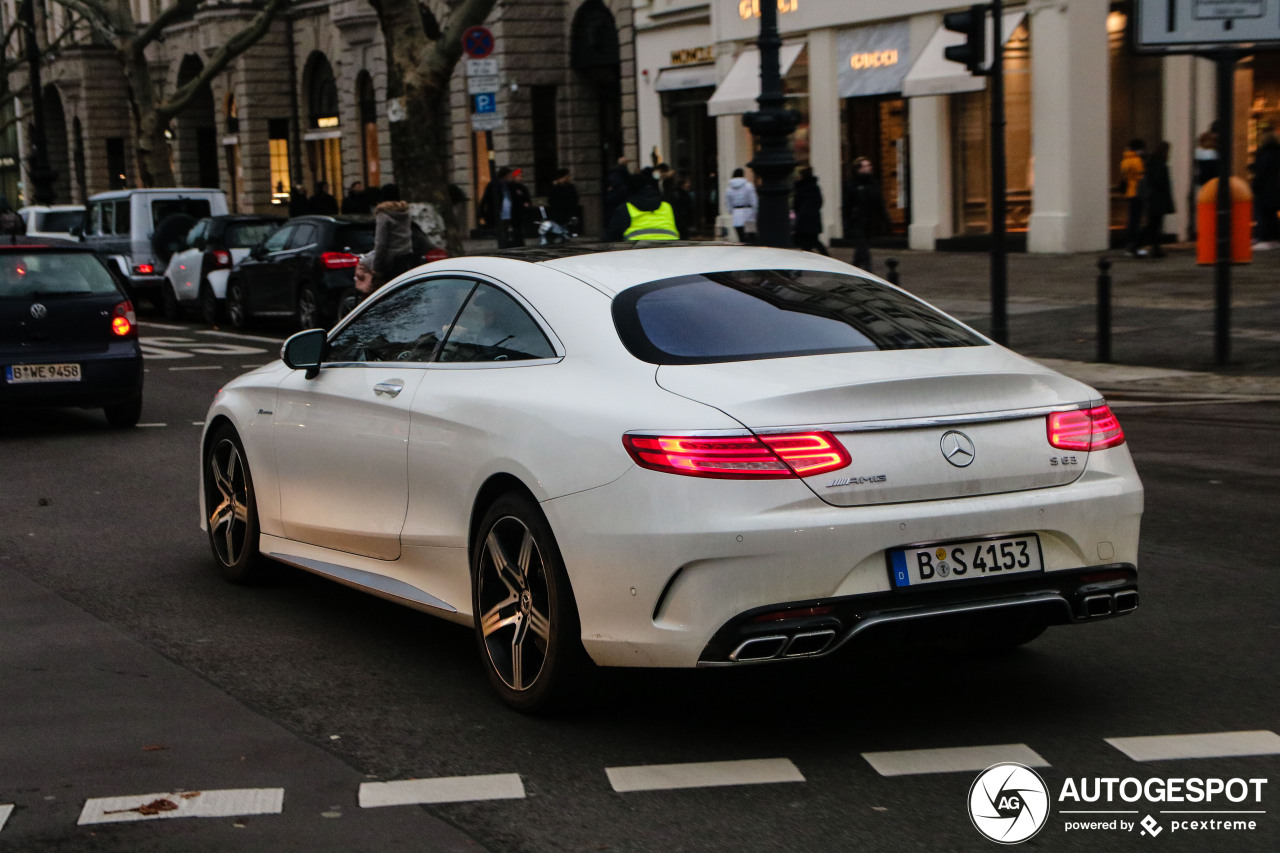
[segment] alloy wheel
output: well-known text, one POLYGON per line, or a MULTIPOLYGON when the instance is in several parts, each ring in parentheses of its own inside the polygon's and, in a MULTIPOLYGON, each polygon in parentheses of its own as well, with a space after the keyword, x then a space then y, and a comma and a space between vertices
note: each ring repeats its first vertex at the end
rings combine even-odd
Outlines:
POLYGON ((479 626, 485 650, 493 671, 509 689, 519 692, 533 688, 544 669, 554 627, 551 620, 550 596, 542 553, 534 534, 522 520, 513 516, 503 516, 490 527, 480 558, 478 577, 479 626))
POLYGON ((305 286, 298 292, 297 317, 299 326, 302 330, 317 328, 320 324, 319 317, 320 313, 317 294, 314 289, 309 286, 305 286))
POLYGON ((212 546, 219 560, 226 566, 235 566, 241 561, 249 545, 250 529, 249 490, 248 479, 240 449, 232 439, 223 439, 213 448, 208 461, 210 490, 208 504, 217 503, 209 511, 208 524, 212 546))

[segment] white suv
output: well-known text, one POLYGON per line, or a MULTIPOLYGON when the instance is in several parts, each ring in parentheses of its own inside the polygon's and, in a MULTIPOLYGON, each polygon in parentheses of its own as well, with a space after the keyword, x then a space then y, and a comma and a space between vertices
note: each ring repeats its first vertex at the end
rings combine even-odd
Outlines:
POLYGON ((94 195, 87 201, 82 239, 113 264, 127 284, 132 298, 144 295, 155 304, 160 305, 164 271, 170 256, 196 222, 204 217, 227 214, 226 195, 219 189, 154 188, 111 191, 94 195))

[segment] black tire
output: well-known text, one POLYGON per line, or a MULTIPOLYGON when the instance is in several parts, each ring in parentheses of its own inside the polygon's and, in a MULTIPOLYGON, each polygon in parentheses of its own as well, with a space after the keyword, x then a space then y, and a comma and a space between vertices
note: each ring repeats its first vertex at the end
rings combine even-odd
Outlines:
POLYGON ((492 686, 506 705, 525 713, 540 713, 564 707, 582 691, 591 666, 581 644, 581 632, 576 603, 553 535, 541 511, 528 497, 511 492, 497 499, 484 514, 471 557, 475 631, 483 665, 492 686))
POLYGON ((142 407, 142 400, 141 395, 121 403, 114 404, 104 407, 104 413, 110 426, 119 429, 135 427, 140 418, 142 407))
POLYGON ((166 278, 161 284, 162 292, 162 309, 163 315, 167 320, 174 321, 180 320, 184 313, 183 307, 178 300, 172 283, 166 278))
POLYGON ((196 218, 184 213, 174 213, 164 218, 154 229, 151 244, 153 254, 160 265, 166 264, 172 255, 181 244, 186 236, 197 223, 196 218))
POLYGON ((298 290, 295 316, 299 330, 304 330, 323 327, 324 323, 322 302, 319 291, 312 284, 302 284, 298 290))
POLYGON ((202 319, 207 325, 216 325, 222 321, 225 311, 222 301, 215 296, 209 284, 206 282, 201 285, 199 296, 199 307, 202 319))
POLYGON ((232 280, 228 285, 227 290, 226 311, 231 326, 241 331, 250 327, 251 319, 242 284, 237 280, 232 280))
POLYGON ((215 431, 209 443, 202 465, 202 482, 205 500, 206 523, 211 550, 219 573, 228 581, 239 584, 247 584, 261 581, 269 574, 266 562, 259 552, 259 530, 255 491, 243 446, 235 430, 229 425, 223 425, 215 431))

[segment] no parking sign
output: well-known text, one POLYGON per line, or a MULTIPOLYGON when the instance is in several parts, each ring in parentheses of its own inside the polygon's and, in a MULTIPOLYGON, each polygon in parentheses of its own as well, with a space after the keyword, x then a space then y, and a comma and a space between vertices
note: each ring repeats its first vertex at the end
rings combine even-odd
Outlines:
POLYGON ((495 39, 493 33, 485 26, 473 26, 465 30, 462 37, 464 51, 471 59, 481 59, 487 57, 493 52, 495 45, 495 39))

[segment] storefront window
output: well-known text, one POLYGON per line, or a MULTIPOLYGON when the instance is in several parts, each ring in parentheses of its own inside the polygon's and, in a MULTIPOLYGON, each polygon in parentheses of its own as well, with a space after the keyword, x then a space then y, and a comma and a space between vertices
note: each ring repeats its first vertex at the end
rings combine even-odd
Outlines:
POLYGON ((1163 118, 1162 57, 1137 55, 1129 47, 1128 27, 1132 19, 1117 8, 1108 15, 1107 24, 1110 53, 1110 122, 1109 157, 1111 185, 1110 224, 1113 229, 1125 229, 1129 207, 1119 186, 1121 182, 1120 166, 1124 151, 1132 139, 1142 139, 1150 151, 1162 137, 1163 118))
POLYGON ((668 140, 667 161, 678 175, 687 175, 691 182, 690 188, 695 200, 695 229, 709 234, 718 212, 717 149, 716 120, 708 115, 707 102, 714 91, 714 86, 661 92, 662 111, 667 120, 668 140))
MULTIPOLYGON (((953 95, 951 101, 953 134, 953 164, 956 231, 958 235, 990 233, 990 137, 991 127, 989 88, 982 91, 953 95)), ((1034 180, 1031 146, 1031 76, 1029 32, 1024 19, 1004 46, 1006 181, 1006 229, 1010 231, 1026 231, 1031 212, 1031 199, 1034 180)))
POLYGON ((910 221, 909 206, 909 174, 907 158, 908 101, 897 94, 848 98, 841 100, 841 161, 845 170, 844 179, 851 180, 853 164, 860 156, 871 159, 874 174, 878 177, 889 218, 891 233, 904 234, 910 221))

